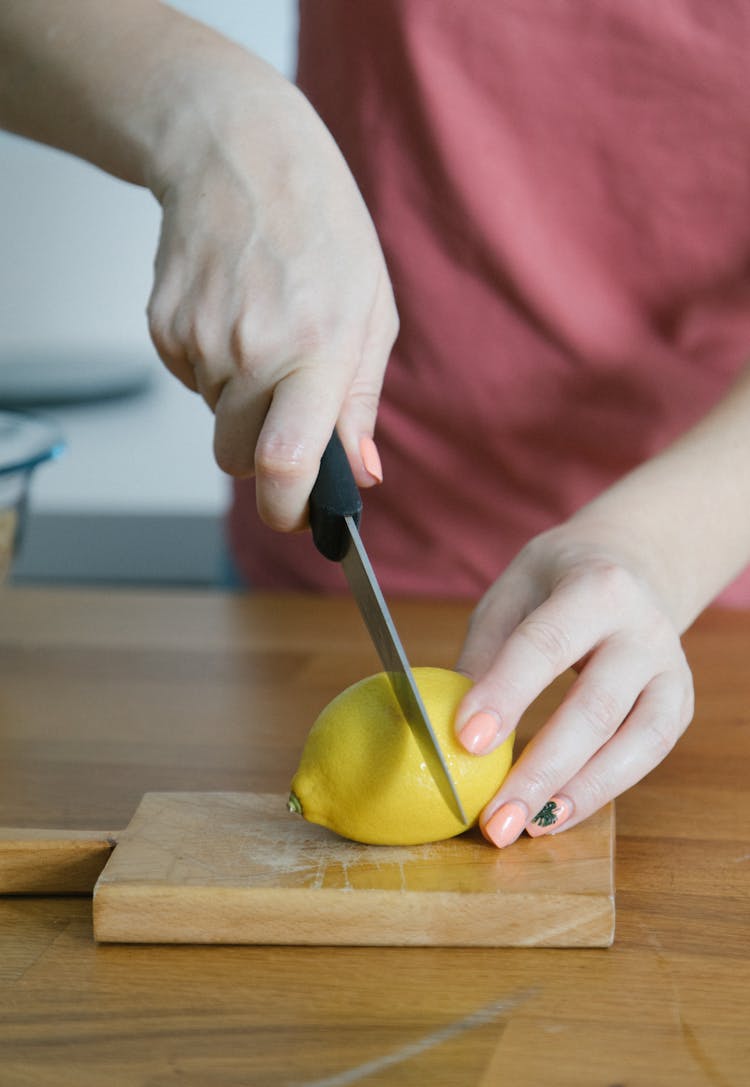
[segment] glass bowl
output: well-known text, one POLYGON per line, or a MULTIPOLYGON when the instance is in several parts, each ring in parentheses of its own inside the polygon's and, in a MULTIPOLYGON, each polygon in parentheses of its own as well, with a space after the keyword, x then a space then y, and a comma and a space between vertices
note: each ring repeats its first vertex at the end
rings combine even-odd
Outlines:
POLYGON ((25 523, 30 482, 34 472, 38 466, 60 455, 66 446, 56 425, 42 417, 22 412, 0 410, 0 583, 5 577, 20 543, 25 523))

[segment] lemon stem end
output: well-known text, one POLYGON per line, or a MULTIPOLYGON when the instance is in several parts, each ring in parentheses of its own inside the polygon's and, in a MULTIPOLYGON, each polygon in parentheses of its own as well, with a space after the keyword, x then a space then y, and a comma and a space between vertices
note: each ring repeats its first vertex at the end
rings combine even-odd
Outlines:
POLYGON ((287 803, 287 808, 290 813, 301 815, 303 814, 303 810, 301 802, 295 793, 291 791, 287 803))

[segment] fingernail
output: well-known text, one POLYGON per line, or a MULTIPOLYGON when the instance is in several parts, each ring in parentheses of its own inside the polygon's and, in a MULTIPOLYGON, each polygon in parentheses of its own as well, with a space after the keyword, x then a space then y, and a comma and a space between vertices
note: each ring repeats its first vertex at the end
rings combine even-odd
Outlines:
POLYGON ((528 819, 528 812, 524 805, 514 802, 508 802, 501 806, 491 817, 483 827, 483 832, 490 841, 499 848, 503 848, 515 841, 523 829, 528 819))
POLYGON ((459 732, 459 741, 466 750, 473 754, 482 754, 488 751, 498 734, 500 725, 499 717, 491 711, 484 710, 474 714, 459 732))
POLYGON ((361 439, 359 448, 363 464, 368 474, 372 477, 379 483, 383 483, 383 472, 380 457, 377 448, 373 439, 368 436, 365 436, 361 439))
POLYGON ((540 810, 526 826, 526 832, 532 837, 538 837, 558 828, 569 818, 573 810, 572 802, 564 797, 553 797, 540 810))

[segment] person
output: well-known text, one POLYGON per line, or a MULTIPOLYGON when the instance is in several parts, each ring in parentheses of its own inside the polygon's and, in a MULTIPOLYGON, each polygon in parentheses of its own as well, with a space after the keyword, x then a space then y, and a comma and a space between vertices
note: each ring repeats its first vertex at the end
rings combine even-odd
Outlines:
POLYGON ((750 604, 750 474, 745 468, 750 452, 750 215, 749 18, 744 4, 675 0, 667 6, 605 0, 596 5, 485 0, 301 1, 299 89, 239 46, 154 0, 104 6, 96 0, 7 0, 0 10, 0 121, 7 129, 68 151, 153 192, 163 211, 148 317, 163 362, 215 415, 215 458, 237 481, 230 528, 240 565, 252 585, 336 591, 338 574, 300 534, 322 451, 336 425, 365 500, 363 533, 385 592, 479 597, 457 666, 476 681, 457 711, 457 735, 478 758, 505 738, 541 690, 572 667, 578 678, 482 812, 481 829, 495 845, 571 828, 645 776, 665 757, 693 717, 693 686, 680 635, 712 600, 750 604))

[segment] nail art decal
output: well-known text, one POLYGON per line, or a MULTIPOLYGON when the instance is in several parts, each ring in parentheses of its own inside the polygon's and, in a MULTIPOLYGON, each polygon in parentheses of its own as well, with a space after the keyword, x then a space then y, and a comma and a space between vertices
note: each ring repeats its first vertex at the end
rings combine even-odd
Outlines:
POLYGON ((555 824, 560 810, 554 800, 549 800, 543 807, 533 818, 532 822, 537 824, 541 827, 545 828, 555 824))
POLYGON ((564 822, 568 819, 572 812, 572 803, 565 798, 559 797, 552 797, 525 827, 526 831, 532 838, 545 834, 553 828, 557 829, 564 822))

